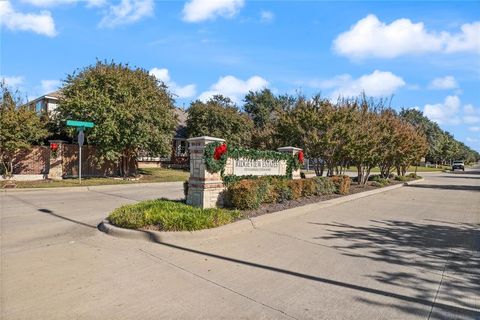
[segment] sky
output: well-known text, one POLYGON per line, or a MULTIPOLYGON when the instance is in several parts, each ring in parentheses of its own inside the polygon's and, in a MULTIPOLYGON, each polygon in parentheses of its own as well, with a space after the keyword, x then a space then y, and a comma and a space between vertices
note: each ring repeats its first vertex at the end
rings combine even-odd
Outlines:
POLYGON ((11 88, 18 88, 29 100, 57 89, 69 73, 95 63, 96 59, 120 62, 145 69, 167 85, 175 95, 177 106, 186 108, 196 99, 205 100, 215 94, 225 94, 241 105, 245 94, 250 90, 270 89, 277 94, 301 94, 309 96, 320 93, 323 97, 355 96, 364 91, 368 96, 392 98, 391 106, 398 110, 402 108, 417 108, 443 128, 474 149, 480 152, 480 1, 402 1, 311 1, 186 0, 166 1, 142 0, 0 0, 0 75, 11 88))

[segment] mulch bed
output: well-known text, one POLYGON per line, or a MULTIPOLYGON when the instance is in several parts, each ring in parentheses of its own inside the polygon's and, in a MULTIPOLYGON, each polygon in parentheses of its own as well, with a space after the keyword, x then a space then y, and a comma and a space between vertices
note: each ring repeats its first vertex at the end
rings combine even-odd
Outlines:
MULTIPOLYGON (((280 203, 265 204, 261 205, 258 209, 252 210, 248 210, 242 211, 242 216, 238 219, 251 218, 256 217, 262 215, 276 212, 297 207, 305 205, 310 204, 316 203, 328 200, 342 197, 347 195, 333 194, 331 195, 326 195, 307 197, 295 200, 291 200, 280 203)), ((362 187, 355 183, 351 183, 350 189, 348 195, 354 194, 371 190, 375 189, 379 189, 379 187, 372 186, 370 181, 367 185, 362 187)), ((405 183, 400 181, 392 180, 388 186, 405 183)))

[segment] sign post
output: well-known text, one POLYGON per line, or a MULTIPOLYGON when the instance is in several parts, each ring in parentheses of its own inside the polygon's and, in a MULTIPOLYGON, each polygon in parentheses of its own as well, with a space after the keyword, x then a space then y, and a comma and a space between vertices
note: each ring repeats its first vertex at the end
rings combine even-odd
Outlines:
POLYGON ((77 138, 79 147, 79 162, 78 166, 79 178, 79 182, 81 185, 82 165, 82 147, 84 143, 84 136, 85 138, 84 132, 85 128, 91 128, 95 125, 94 124, 93 122, 88 122, 72 120, 67 120, 66 124, 69 126, 76 127, 78 134, 77 138))

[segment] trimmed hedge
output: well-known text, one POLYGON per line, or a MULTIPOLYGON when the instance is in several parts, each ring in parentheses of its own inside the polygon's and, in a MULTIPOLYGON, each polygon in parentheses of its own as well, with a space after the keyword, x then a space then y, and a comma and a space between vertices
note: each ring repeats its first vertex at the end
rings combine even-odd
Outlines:
POLYGON ((336 193, 344 195, 349 193, 349 192, 351 181, 350 177, 346 175, 339 175, 337 176, 333 176, 329 179, 335 184, 336 188, 336 193))
POLYGON ((252 179, 244 179, 228 185, 227 190, 228 198, 231 206, 237 209, 243 210, 256 209, 263 203, 282 203, 289 200, 299 199, 303 197, 333 194, 338 191, 335 185, 329 178, 323 177, 317 177, 306 179, 292 180, 288 180, 284 178, 268 177, 259 177, 252 179))

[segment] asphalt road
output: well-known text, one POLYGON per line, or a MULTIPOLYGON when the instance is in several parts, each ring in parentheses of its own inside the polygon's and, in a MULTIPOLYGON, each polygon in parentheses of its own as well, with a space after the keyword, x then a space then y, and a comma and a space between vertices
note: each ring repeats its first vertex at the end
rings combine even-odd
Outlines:
POLYGON ((112 209, 122 204, 157 197, 178 198, 182 196, 182 183, 103 187, 91 189, 0 192, 1 231, 1 319, 447 319, 480 319, 480 171, 454 174, 428 174, 425 182, 327 208, 317 209, 313 206, 306 214, 262 225, 253 230, 234 234, 218 233, 218 237, 206 240, 188 239, 166 245, 138 240, 119 239, 102 233, 95 227, 112 209))

